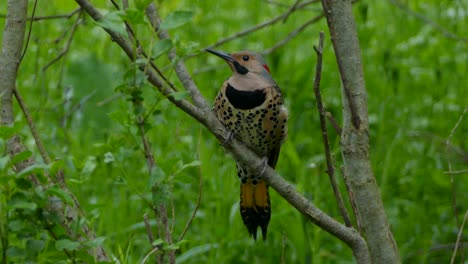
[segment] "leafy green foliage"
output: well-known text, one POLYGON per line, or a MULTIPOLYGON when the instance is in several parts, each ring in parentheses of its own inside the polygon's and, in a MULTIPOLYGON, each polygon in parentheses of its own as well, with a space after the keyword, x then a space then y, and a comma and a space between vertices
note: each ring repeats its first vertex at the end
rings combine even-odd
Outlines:
MULTIPOLYGON (((165 253, 176 249, 177 263, 275 263, 284 258, 285 263, 353 263, 351 251, 342 243, 307 221, 272 190, 272 217, 267 241, 251 241, 239 215, 239 185, 233 161, 211 135, 195 121, 179 110, 147 83, 138 67, 150 65, 148 58, 131 63, 100 27, 114 30, 126 37, 128 33, 123 23, 127 21, 150 58, 179 90, 171 95, 177 100, 190 99, 178 80, 165 54, 174 47, 205 97, 211 100, 230 73, 228 67, 217 58, 201 53, 201 49, 237 32, 266 21, 286 11, 295 1, 287 1, 288 6, 269 4, 263 1, 187 1, 162 1, 159 7, 163 28, 169 29, 173 40, 159 40, 143 14, 148 0, 134 0, 126 11, 116 11, 109 1, 93 1, 106 16, 95 25, 87 15, 76 31, 69 52, 44 72, 40 69, 57 56, 65 45, 74 19, 42 21, 34 24, 32 35, 17 84, 24 96, 48 151, 55 160, 51 165, 38 164, 18 173, 13 172, 11 159, 0 156, 0 238, 10 244, 1 250, 11 262, 63 262, 72 259, 92 263, 88 250, 102 244, 108 253, 123 263, 139 263, 157 244, 165 253), (98 237, 91 241, 79 241, 68 236, 56 215, 45 210, 50 197, 71 205, 71 196, 57 187, 45 189, 35 188, 26 176, 34 172, 45 183, 47 174, 54 175, 59 169, 63 170, 69 186, 87 215, 73 226, 78 229, 85 222, 94 228, 98 237), (173 242, 169 243, 162 234, 159 205, 166 205, 173 242), (155 165, 149 174, 140 128, 150 143, 155 165), (147 213, 155 238, 153 245, 149 242, 143 217, 147 213), (198 209, 182 241, 178 240, 197 205, 198 209), (201 191, 201 203, 196 204, 201 191)), ((436 29, 385 1, 357 1, 354 7, 361 46, 368 92, 371 153, 373 168, 382 193, 387 213, 404 263, 448 263, 453 249, 434 251, 433 246, 454 244, 458 230, 452 207, 452 191, 456 199, 457 216, 461 219, 468 203, 466 174, 455 175, 452 190, 448 164, 455 170, 466 169, 468 121, 466 115, 451 137, 449 145, 444 144, 466 106, 468 61, 465 43, 445 37, 436 29)), ((282 148, 277 171, 315 204, 336 219, 340 218, 325 171, 325 164, 312 84, 315 55, 311 46, 317 43, 318 31, 329 32, 323 20, 308 28, 286 45, 266 57, 274 78, 282 89, 290 114, 288 138, 282 148)), ((272 46, 319 12, 319 5, 292 13, 285 23, 280 23, 226 43, 218 49, 228 52, 246 49, 260 51, 272 46)), ((409 8, 425 15, 459 36, 468 36, 462 1, 418 1, 407 2, 409 8)), ((337 120, 341 120, 340 81, 331 43, 326 41, 321 89, 325 105, 337 120)), ((31 150, 14 156, 13 162, 31 157, 39 160, 26 123, 19 110, 15 108, 16 122, 13 128, 0 127, 0 148, 5 149, 6 139, 18 132, 31 150)), ((65 0, 38 6, 37 16, 68 13, 77 6, 65 0)), ((338 135, 330 128, 331 145, 338 168, 341 164, 338 135)), ((0 2, 0 13, 5 13, 6 3, 0 2)))

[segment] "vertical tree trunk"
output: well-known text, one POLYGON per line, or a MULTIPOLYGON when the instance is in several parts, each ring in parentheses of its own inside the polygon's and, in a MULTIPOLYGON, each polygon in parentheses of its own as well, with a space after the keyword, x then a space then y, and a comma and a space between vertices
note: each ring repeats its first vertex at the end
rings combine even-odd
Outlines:
POLYGON ((25 30, 28 2, 27 0, 8 0, 8 9, 5 27, 3 34, 3 39, 2 50, 0 54, 0 93, 1 101, 0 124, 3 126, 12 126, 14 119, 12 105, 12 96, 17 75, 17 71, 20 61, 25 30))
POLYGON ((367 95, 363 73, 360 48, 353 15, 351 0, 322 0, 324 10, 330 31, 342 81, 343 121, 343 128, 341 142, 345 173, 349 176, 350 186, 356 200, 358 213, 368 245, 373 263, 400 263, 397 247, 389 227, 378 187, 371 168, 369 149, 369 135, 367 101, 367 95))

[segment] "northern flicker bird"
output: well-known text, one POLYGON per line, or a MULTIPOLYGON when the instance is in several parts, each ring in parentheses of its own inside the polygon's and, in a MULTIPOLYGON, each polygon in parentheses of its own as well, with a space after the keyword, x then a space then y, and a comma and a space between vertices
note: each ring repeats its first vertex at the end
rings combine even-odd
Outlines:
MULTIPOLYGON (((283 104, 283 100, 280 89, 271 76, 270 71, 265 61, 258 53, 243 51, 230 54, 209 49, 205 50, 225 60, 232 71, 232 76, 225 81, 215 100, 213 110, 218 118, 233 134, 237 138, 247 145, 254 152, 261 157, 265 157, 269 166, 275 169, 281 145, 287 135, 287 112, 283 104)), ((261 227, 263 239, 266 239, 267 230, 271 214, 271 208, 268 185, 260 175, 256 175, 243 164, 237 161, 236 165, 238 176, 241 180, 240 197, 240 212, 244 223, 250 235, 255 239, 257 235, 257 226, 261 227)))

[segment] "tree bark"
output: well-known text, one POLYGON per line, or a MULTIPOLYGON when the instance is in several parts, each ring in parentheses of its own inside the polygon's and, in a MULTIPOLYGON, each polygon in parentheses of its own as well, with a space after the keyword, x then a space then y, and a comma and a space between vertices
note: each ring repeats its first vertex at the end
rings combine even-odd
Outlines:
POLYGON ((349 183, 357 204, 357 209, 370 252, 373 263, 400 263, 398 249, 389 226, 378 186, 373 174, 370 161, 369 144, 369 134, 367 100, 367 96, 361 59, 361 53, 352 10, 351 0, 322 0, 322 3, 330 31, 342 82, 343 124, 343 130, 341 136, 341 143, 345 174, 349 176, 349 183))
MULTIPOLYGON (((6 22, 4 30, 2 48, 0 56, 0 99, 1 103, 0 116, 0 126, 11 127, 14 125, 13 101, 13 94, 16 88, 15 85, 18 73, 18 69, 22 58, 23 44, 26 26, 28 2, 27 0, 9 0, 8 2, 6 22)), ((65 229, 70 237, 82 240, 92 240, 96 237, 93 231, 85 223, 79 231, 72 228, 72 224, 79 220, 78 217, 82 215, 78 201, 73 194, 69 192, 64 182, 59 182, 60 187, 66 191, 72 198, 74 202, 74 206, 64 205, 62 201, 50 196, 49 203, 47 210, 57 212, 61 218, 61 224, 65 229), (63 214, 66 210, 66 215, 63 214)), ((20 137, 16 134, 7 140, 7 151, 9 156, 12 157, 26 150, 27 149, 22 142, 20 137)), ((108 258, 102 246, 98 246, 90 250, 90 254, 94 256, 98 261, 106 261, 108 258)), ((15 171, 19 172, 35 163, 33 158, 28 159, 14 164, 15 171)), ((41 184, 34 175, 30 175, 29 179, 33 182, 35 186, 41 186, 41 184)), ((48 178, 49 182, 42 187, 47 188, 51 183, 48 178)), ((59 172, 59 178, 63 178, 62 172, 59 172)))
POLYGON ((2 51, 0 55, 0 84, 1 108, 1 112, 0 121, 2 126, 12 126, 14 121, 12 102, 12 96, 17 75, 17 70, 19 66, 21 55, 25 30, 28 2, 27 0, 8 0, 8 10, 3 37, 2 51))

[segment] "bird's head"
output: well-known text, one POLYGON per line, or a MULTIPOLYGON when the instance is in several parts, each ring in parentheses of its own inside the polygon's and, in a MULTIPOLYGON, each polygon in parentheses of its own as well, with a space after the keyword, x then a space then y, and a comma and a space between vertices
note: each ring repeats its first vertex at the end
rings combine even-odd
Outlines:
POLYGON ((261 55, 257 53, 249 51, 243 51, 237 52, 230 54, 223 52, 210 49, 205 50, 225 60, 228 64, 234 74, 247 75, 248 73, 257 74, 269 79, 271 78, 269 69, 265 61, 261 55))

